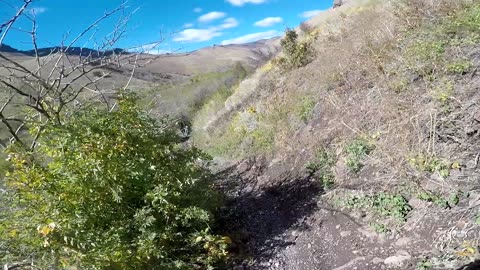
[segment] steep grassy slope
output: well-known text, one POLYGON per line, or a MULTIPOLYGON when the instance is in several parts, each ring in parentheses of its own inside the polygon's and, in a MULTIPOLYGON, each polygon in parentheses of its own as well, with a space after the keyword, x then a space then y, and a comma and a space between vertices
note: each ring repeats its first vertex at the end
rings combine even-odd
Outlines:
MULTIPOLYGON (((333 238, 330 250, 324 248, 322 260, 311 250, 312 242, 295 241, 295 248, 289 250, 280 248, 274 252, 286 256, 283 260, 275 255, 266 258, 259 244, 245 244, 251 249, 257 269, 331 269, 344 265, 349 270, 354 265, 362 269, 380 269, 382 264, 393 268, 391 261, 400 257, 399 269, 414 269, 418 263, 420 269, 449 269, 479 257, 480 214, 478 210, 480 167, 480 76, 477 71, 480 64, 480 4, 476 1, 438 1, 406 0, 402 1, 358 1, 324 13, 310 22, 313 29, 302 36, 311 47, 314 56, 304 67, 292 68, 281 66, 283 55, 259 70, 249 79, 241 83, 230 97, 215 100, 196 117, 194 143, 224 160, 267 157, 264 162, 241 166, 240 175, 247 173, 246 187, 233 194, 233 207, 252 207, 252 203, 243 203, 238 197, 246 189, 258 192, 257 196, 290 197, 293 191, 284 193, 284 182, 293 181, 291 189, 296 191, 294 179, 306 179, 322 187, 316 202, 353 216, 354 223, 373 231, 367 238, 371 240, 370 246, 362 242, 366 234, 340 236, 338 229, 350 221, 344 221, 332 226, 326 233, 333 238), (364 248, 337 247, 338 243, 356 242, 364 248), (268 262, 273 257, 282 267, 273 268, 268 262), (394 245, 401 237, 409 239, 408 244, 394 245), (372 265, 374 257, 381 257, 380 264, 372 265), (276 192, 270 190, 278 185, 276 192)), ((239 230, 248 230, 260 225, 249 216, 237 215, 236 219, 245 219, 239 230)), ((304 221, 310 216, 328 219, 318 210, 312 210, 300 224, 314 226, 316 221, 304 221)), ((295 228, 294 221, 273 237, 285 237, 295 228)), ((315 239, 317 231, 308 228, 302 239, 315 239)), ((257 215, 256 219, 267 218, 264 223, 280 221, 257 215)), ((314 245, 326 245, 322 240, 314 245)), ((251 235, 261 237, 254 230, 251 235)))

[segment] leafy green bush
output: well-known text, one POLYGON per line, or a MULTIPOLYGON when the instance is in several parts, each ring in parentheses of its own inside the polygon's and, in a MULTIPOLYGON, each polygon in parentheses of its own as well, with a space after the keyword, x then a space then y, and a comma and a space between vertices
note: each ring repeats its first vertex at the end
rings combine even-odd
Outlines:
POLYGON ((345 204, 346 207, 354 209, 359 209, 372 210, 378 214, 385 217, 391 217, 401 221, 405 221, 408 214, 412 209, 412 208, 407 201, 403 196, 384 192, 382 192, 377 194, 365 196, 353 196, 348 199, 345 204))
POLYGON ((38 150, 34 154, 12 146, 8 150, 13 169, 6 177, 8 211, 0 212, 0 243, 0 254, 7 263, 13 260, 33 260, 40 268, 55 269, 71 267, 79 269, 206 269, 227 256, 226 249, 231 239, 212 234, 209 225, 212 221, 212 214, 219 203, 218 197, 208 185, 209 172, 203 165, 208 157, 197 149, 179 146, 179 137, 165 123, 154 120, 138 109, 134 98, 124 94, 119 101, 119 110, 112 112, 93 110, 74 116, 64 126, 46 125, 38 150))

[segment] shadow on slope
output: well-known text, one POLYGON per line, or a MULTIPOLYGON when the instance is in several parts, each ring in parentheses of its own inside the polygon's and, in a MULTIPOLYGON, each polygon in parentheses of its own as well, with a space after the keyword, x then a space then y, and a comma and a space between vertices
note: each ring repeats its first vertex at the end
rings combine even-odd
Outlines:
POLYGON ((480 268, 480 260, 475 260, 475 261, 469 264, 463 266, 456 270, 479 270, 480 268))
MULTIPOLYGON (((275 256, 279 250, 295 244, 295 235, 286 231, 293 230, 302 231, 308 229, 304 221, 317 210, 317 197, 323 193, 323 189, 319 183, 308 177, 293 177, 289 175, 283 176, 269 183, 258 176, 263 172, 252 174, 252 168, 243 174, 233 173, 236 168, 230 168, 220 173, 219 178, 225 185, 228 196, 225 209, 221 213, 219 224, 220 229, 225 235, 229 235, 233 241, 231 252, 235 256, 234 263, 239 264, 240 261, 249 261, 255 265, 255 269, 262 269, 267 266, 267 262, 275 256)), ((257 167, 253 166, 253 171, 257 167)))

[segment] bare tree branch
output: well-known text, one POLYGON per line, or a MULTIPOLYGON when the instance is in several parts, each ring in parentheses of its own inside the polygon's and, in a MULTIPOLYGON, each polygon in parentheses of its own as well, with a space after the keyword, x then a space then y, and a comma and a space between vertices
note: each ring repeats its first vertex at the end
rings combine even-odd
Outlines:
POLYGON ((18 11, 15 16, 10 19, 10 20, 0 26, 0 33, 4 32, 0 38, 0 45, 2 45, 4 40, 10 29, 17 20, 24 12, 27 8, 33 1, 34 0, 24 0, 24 4, 23 5, 18 11), (5 29, 5 30, 2 29, 6 28, 5 29))
MULTIPOLYGON (((52 47, 50 51, 46 51, 39 48, 37 33, 37 23, 35 14, 26 14, 27 6, 34 0, 24 0, 23 6, 4 27, 15 30, 14 23, 23 15, 31 24, 31 30, 20 30, 30 36, 35 66, 31 66, 12 57, 5 53, 0 53, 0 86, 6 89, 11 98, 4 107, 12 106, 13 101, 28 109, 30 116, 24 115, 13 116, 3 114, 4 110, 0 110, 0 120, 7 128, 13 140, 23 144, 22 137, 27 135, 23 130, 32 126, 43 127, 48 122, 52 121, 61 125, 69 115, 93 104, 104 104, 109 112, 114 109, 116 105, 110 106, 111 102, 115 103, 117 89, 127 89, 132 84, 138 68, 147 65, 160 56, 145 54, 145 48, 157 46, 163 41, 163 35, 160 41, 150 43, 146 46, 120 50, 115 47, 119 40, 125 37, 131 16, 139 9, 127 12, 127 1, 123 2, 113 10, 107 11, 67 43, 67 34, 59 45, 52 47), (102 81, 118 72, 129 74, 124 85, 106 86, 102 81), (97 41, 98 26, 112 17, 117 17, 111 32, 97 41), (79 42, 87 39, 82 47, 74 47, 79 42), (87 44, 95 43, 94 49, 86 49, 87 44)), ((33 150, 42 132, 41 127, 37 132, 24 141, 34 141, 29 148, 33 150)), ((8 35, 4 31, 2 40, 8 35)))

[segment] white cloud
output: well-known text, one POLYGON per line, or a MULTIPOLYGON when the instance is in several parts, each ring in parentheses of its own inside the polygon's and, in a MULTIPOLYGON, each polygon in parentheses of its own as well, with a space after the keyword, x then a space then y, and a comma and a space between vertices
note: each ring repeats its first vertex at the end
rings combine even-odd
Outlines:
POLYGON ((226 0, 226 1, 235 6, 242 6, 248 3, 257 4, 261 4, 267 2, 267 0, 226 0))
POLYGON ((190 23, 185 23, 183 26, 183 28, 190 28, 194 26, 194 24, 190 23))
POLYGON ((232 39, 222 41, 221 45, 236 44, 240 44, 252 42, 257 41, 262 39, 266 39, 281 35, 282 33, 278 31, 274 30, 269 31, 254 33, 239 37, 232 39))
POLYGON ((225 19, 222 25, 219 26, 220 28, 225 29, 237 27, 239 24, 239 22, 234 18, 230 17, 230 18, 225 19))
POLYGON ((254 23, 255 26, 264 27, 269 27, 276 24, 283 22, 283 18, 279 17, 268 17, 254 23))
POLYGON ((306 18, 307 18, 307 19, 315 16, 325 11, 326 10, 309 10, 311 11, 306 11, 300 14, 301 17, 306 18))
POLYGON ((180 32, 177 36, 173 38, 174 41, 179 42, 201 42, 210 40, 215 37, 221 36, 223 33, 220 32, 218 28, 214 27, 215 28, 203 29, 186 29, 180 32))
POLYGON ((198 18, 198 21, 204 23, 210 22, 212 21, 226 17, 227 14, 223 12, 213 11, 214 12, 210 12, 203 15, 198 18))
MULTIPOLYGON (((208 28, 202 29, 195 29, 191 28, 183 30, 172 39, 177 42, 201 42, 208 41, 216 37, 223 35, 222 30, 233 28, 238 26, 239 22, 233 17, 225 18, 222 23, 215 26, 212 26, 208 28)), ((183 26, 192 26, 192 24, 186 24, 183 26)))
POLYGON ((204 10, 202 8, 198 7, 193 10, 195 13, 200 13, 204 10))
POLYGON ((41 7, 33 7, 35 8, 31 8, 27 11, 31 14, 34 15, 38 15, 46 12, 47 10, 47 8, 41 7))

